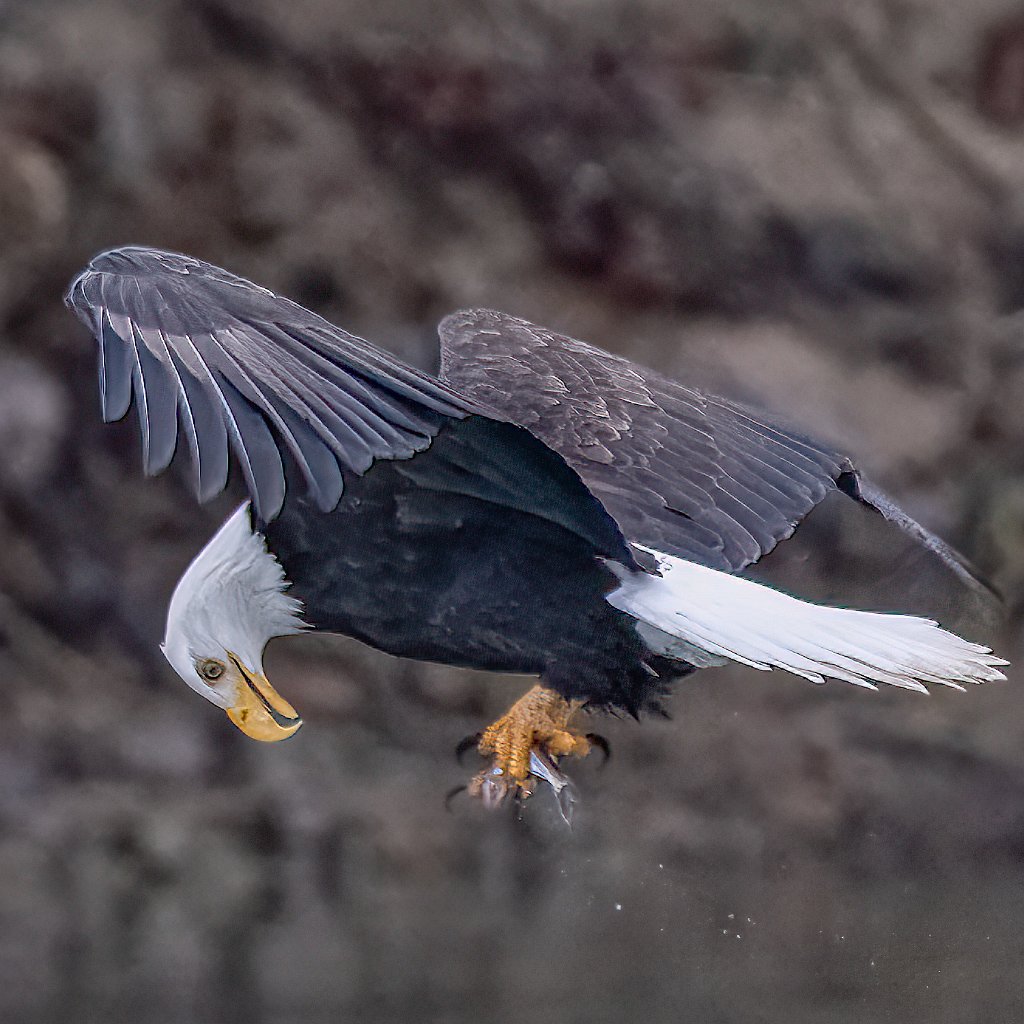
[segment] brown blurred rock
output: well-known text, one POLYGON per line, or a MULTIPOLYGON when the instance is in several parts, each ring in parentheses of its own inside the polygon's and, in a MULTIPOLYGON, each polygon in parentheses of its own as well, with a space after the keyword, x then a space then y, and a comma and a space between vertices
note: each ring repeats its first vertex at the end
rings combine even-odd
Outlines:
POLYGON ((1015 127, 1024 120, 1024 20, 1018 15, 1002 19, 989 28, 979 48, 977 93, 977 103, 981 113, 1004 127, 1015 127))
POLYGON ((63 388, 37 365, 22 357, 0 353, 0 449, 5 453, 0 472, 0 488, 9 496, 24 496, 42 484, 53 474, 61 447, 66 441, 68 410, 68 400, 63 388))

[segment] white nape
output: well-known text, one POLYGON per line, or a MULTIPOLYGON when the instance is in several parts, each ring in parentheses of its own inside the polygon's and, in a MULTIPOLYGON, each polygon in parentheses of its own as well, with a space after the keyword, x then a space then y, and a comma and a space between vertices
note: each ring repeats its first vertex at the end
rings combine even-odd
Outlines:
POLYGON ((224 701, 196 675, 194 660, 200 657, 222 658, 229 650, 252 670, 262 671, 262 652, 270 638, 297 633, 307 628, 301 617, 302 603, 286 592, 289 583, 279 562, 268 550, 264 536, 253 529, 249 502, 244 503, 231 515, 189 565, 176 586, 168 610, 165 638, 160 648, 176 671, 196 690, 219 705, 224 701))
POLYGON ((620 579, 620 586, 606 597, 610 604, 637 619, 637 630, 652 652, 688 661, 700 667, 738 662, 760 670, 783 669, 821 684, 827 676, 874 689, 881 683, 927 692, 926 682, 963 689, 962 684, 1006 679, 998 667, 1009 663, 992 655, 989 648, 967 641, 939 627, 934 621, 911 615, 870 612, 813 604, 744 578, 710 568, 639 545, 633 545, 655 557, 661 576, 632 571, 614 562, 607 563, 620 579))

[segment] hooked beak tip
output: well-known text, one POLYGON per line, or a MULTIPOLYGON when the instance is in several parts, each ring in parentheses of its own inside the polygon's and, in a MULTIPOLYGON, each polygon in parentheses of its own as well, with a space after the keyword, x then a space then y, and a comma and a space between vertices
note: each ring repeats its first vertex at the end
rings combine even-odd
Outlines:
POLYGON ((235 696, 235 704, 226 710, 228 717, 241 731, 251 738, 263 742, 277 742, 293 735, 302 726, 302 720, 291 704, 278 693, 263 674, 248 670, 237 657, 230 655, 239 675, 235 696))
POLYGON ((297 716, 293 719, 280 720, 260 708, 258 709, 251 706, 229 708, 226 714, 235 726, 252 739, 262 742, 279 742, 295 734, 304 722, 297 716))

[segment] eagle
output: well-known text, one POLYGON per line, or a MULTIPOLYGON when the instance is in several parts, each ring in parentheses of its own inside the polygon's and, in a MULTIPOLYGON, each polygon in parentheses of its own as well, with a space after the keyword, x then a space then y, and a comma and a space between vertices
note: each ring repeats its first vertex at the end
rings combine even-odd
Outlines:
POLYGON ((311 630, 344 634, 397 657, 538 677, 539 682, 475 739, 486 766, 467 787, 490 806, 530 794, 538 778, 565 789, 561 759, 588 754, 595 741, 573 722, 582 707, 631 714, 658 709, 672 682, 699 669, 730 663, 877 688, 878 683, 915 690, 1003 679, 1006 661, 926 618, 814 604, 738 574, 770 552, 834 491, 874 510, 932 551, 969 589, 985 586, 965 560, 866 481, 848 455, 736 402, 702 392, 590 345, 504 313, 475 309, 453 313, 440 323, 440 371, 430 375, 263 287, 195 258, 139 245, 103 251, 71 283, 65 302, 98 341, 101 412, 109 423, 137 408, 144 471, 156 475, 171 463, 183 435, 190 452, 196 496, 206 501, 226 487, 232 452, 249 494, 192 561, 172 593, 161 650, 178 675, 254 740, 275 741, 294 735, 302 719, 265 677, 262 654, 271 638, 311 630))

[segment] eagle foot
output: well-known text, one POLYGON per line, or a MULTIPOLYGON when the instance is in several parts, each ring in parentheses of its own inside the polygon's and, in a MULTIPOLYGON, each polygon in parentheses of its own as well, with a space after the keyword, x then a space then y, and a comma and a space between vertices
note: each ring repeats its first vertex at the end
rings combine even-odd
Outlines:
POLYGON ((525 694, 500 718, 484 731, 477 745, 479 753, 491 759, 491 765, 472 779, 467 788, 470 795, 480 799, 488 809, 501 805, 510 796, 520 801, 530 796, 538 778, 549 783, 556 794, 563 816, 569 821, 571 806, 575 802, 574 787, 558 769, 558 759, 567 756, 585 757, 592 748, 592 739, 569 728, 569 721, 583 702, 569 702, 553 690, 537 685, 525 694))

